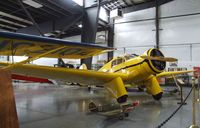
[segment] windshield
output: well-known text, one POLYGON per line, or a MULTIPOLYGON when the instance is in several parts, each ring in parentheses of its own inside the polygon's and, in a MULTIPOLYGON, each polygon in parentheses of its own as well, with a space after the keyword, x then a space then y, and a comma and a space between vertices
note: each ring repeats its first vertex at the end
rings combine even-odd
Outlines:
POLYGON ((124 58, 118 58, 112 62, 112 68, 114 66, 122 63, 126 61, 125 60, 124 58))
POLYGON ((132 58, 138 57, 140 55, 134 54, 127 54, 129 55, 125 55, 124 57, 127 61, 128 60, 132 58))

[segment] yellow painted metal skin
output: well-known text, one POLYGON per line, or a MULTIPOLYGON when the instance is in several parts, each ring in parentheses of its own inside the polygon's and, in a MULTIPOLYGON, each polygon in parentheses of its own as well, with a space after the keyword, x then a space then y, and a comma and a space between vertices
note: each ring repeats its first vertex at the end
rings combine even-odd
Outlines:
POLYGON ((123 82, 121 77, 117 77, 113 79, 109 82, 105 84, 106 87, 109 91, 110 89, 110 93, 113 94, 111 95, 117 98, 121 97, 125 95, 127 95, 127 91, 126 90, 123 82))
POLYGON ((147 93, 152 94, 150 95, 155 95, 160 93, 161 91, 162 93, 162 90, 156 78, 157 77, 151 76, 150 77, 150 78, 144 82, 144 85, 146 85, 147 93))
MULTIPOLYGON (((118 58, 115 58, 113 59, 100 69, 99 71, 111 72, 115 73, 114 72, 125 74, 128 74, 128 79, 125 81, 123 82, 128 83, 139 83, 143 82, 149 78, 149 76, 156 74, 149 66, 147 62, 142 58, 139 56, 134 58, 133 58, 126 61, 113 67, 111 67, 112 60, 113 61, 117 59, 118 58)), ((157 72, 163 72, 161 71, 160 71, 154 68, 157 72)), ((147 55, 147 52, 146 52, 142 55, 147 55)), ((151 63, 150 63, 151 65, 153 64, 151 63)))
MULTIPOLYGON (((13 68, 11 69, 12 73, 21 74, 29 76, 39 77, 44 78, 51 79, 68 81, 69 82, 80 83, 88 85, 100 85, 100 86, 111 81, 113 79, 117 77, 119 77, 124 80, 125 80, 129 77, 128 76, 127 74, 115 73, 107 73, 90 70, 82 69, 61 68, 57 67, 44 66, 40 66, 28 64, 23 64, 25 65, 16 65, 15 68, 13 68)), ((0 65, 3 66, 7 66, 10 64, 6 63, 0 62, 0 65)))
MULTIPOLYGON (((62 80, 70 82, 80 83, 84 85, 96 85, 100 86, 104 85, 109 92, 110 92, 113 97, 118 98, 127 94, 124 83, 125 84, 136 85, 145 85, 149 94, 154 95, 158 94, 163 91, 162 90, 156 78, 159 77, 187 73, 193 71, 186 71, 168 72, 164 72, 159 70, 155 68, 150 60, 148 60, 144 59, 139 56, 126 60, 126 58, 120 58, 125 62, 119 63, 121 64, 112 65, 112 63, 117 59, 121 59, 118 57, 113 59, 102 67, 99 71, 89 70, 85 69, 87 68, 82 69, 78 69, 60 68, 45 66, 40 66, 24 64, 19 64, 15 66, 15 68, 10 69, 13 73, 44 78, 59 80, 62 80)), ((7 66, 11 64, 0 62, 1 67, 2 66, 7 66)), ((147 55, 151 56, 146 52, 142 55, 147 55)), ((148 50, 152 52, 153 49, 148 50)))

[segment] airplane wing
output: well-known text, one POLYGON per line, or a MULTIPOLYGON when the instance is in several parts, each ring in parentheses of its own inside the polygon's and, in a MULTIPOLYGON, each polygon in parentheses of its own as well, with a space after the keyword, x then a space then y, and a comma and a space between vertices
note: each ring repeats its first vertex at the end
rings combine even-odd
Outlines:
POLYGON ((78 59, 87 58, 95 55, 114 50, 114 48, 99 46, 93 44, 81 43, 63 40, 59 39, 43 37, 17 33, 5 32, 0 32, 0 55, 26 56, 33 57, 39 55, 48 51, 54 49, 64 46, 66 46, 62 49, 44 56, 42 57, 55 58, 61 58, 78 59))
MULTIPOLYGON (((23 75, 36 77, 43 78, 58 80, 62 80, 64 81, 84 84, 89 85, 100 85, 100 86, 118 77, 122 78, 124 80, 128 79, 128 75, 120 73, 116 73, 102 72, 92 70, 78 69, 62 68, 46 66, 41 66, 26 64, 22 65, 18 65, 11 69, 11 72, 17 74, 23 74, 23 75)), ((0 62, 0 66, 6 66, 10 65, 8 63, 0 62)))
POLYGON ((183 74, 187 73, 194 72, 194 70, 189 70, 187 71, 177 71, 167 72, 163 72, 159 74, 156 75, 156 77, 166 77, 174 75, 183 74))

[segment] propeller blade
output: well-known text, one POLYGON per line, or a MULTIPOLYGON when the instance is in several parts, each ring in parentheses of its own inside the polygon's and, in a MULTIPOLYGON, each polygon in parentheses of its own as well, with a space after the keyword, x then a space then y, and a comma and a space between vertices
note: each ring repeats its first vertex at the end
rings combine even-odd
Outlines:
POLYGON ((146 56, 139 56, 144 59, 154 60, 163 61, 170 62, 174 62, 178 60, 178 59, 170 57, 160 57, 146 56))

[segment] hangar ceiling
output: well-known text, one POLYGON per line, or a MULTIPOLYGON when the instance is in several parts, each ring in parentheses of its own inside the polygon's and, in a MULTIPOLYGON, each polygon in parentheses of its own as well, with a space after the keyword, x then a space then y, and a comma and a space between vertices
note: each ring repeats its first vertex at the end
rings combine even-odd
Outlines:
POLYGON ((154 0, 110 0, 102 6, 105 7, 103 8, 110 10, 117 9, 115 8, 121 9, 119 8, 124 8, 140 4, 146 3, 152 1, 156 1, 154 0))
MULTIPOLYGON (((72 1, 67 0, 66 2, 65 0, 65 4, 58 2, 61 0, 33 0, 36 2, 42 5, 42 7, 36 8, 27 4, 23 3, 25 7, 29 12, 34 19, 38 24, 51 20, 54 20, 59 19, 65 17, 69 17, 73 15, 78 14, 82 12, 81 7, 76 4, 72 1)), ((0 27, 3 29, 10 31, 15 31, 22 28, 30 26, 34 25, 33 24, 27 16, 25 12, 20 5, 18 1, 19 0, 1 0, 0 5, 0 27)), ((21 0, 24 1, 30 1, 28 0, 21 0)))
MULTIPOLYGON (((26 9, 31 15, 40 28, 43 33, 47 36, 55 37, 59 32, 62 37, 77 35, 81 33, 81 28, 77 26, 80 21, 84 11, 82 7, 77 4, 72 0, 21 0, 23 4, 26 9), (28 3, 36 6, 36 8, 27 4, 28 3), (61 28, 66 28, 66 30, 62 31, 61 28), (36 2, 36 5, 33 3, 31 2, 36 2), (71 24, 68 27, 67 24, 71 24), (73 24, 70 22, 74 22, 73 24)), ((18 0, 1 0, 0 5, 0 29, 9 31, 26 33, 31 34, 35 34, 35 30, 33 26, 34 24, 27 15, 24 10, 20 5, 18 0)), ((155 0, 101 0, 101 6, 105 8, 106 10, 110 11, 117 8, 120 9, 129 9, 129 12, 144 9, 155 5, 155 0)), ((107 23, 101 20, 99 26, 99 30, 105 30, 105 25, 109 23, 107 23)), ((94 4, 90 7, 97 6, 97 0, 93 0, 94 4)), ((165 3, 173 0, 157 0, 162 1, 165 3)), ((127 10, 124 11, 127 12, 127 10)))

